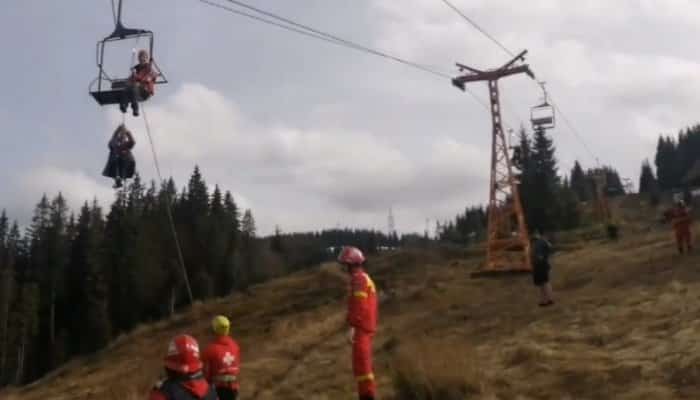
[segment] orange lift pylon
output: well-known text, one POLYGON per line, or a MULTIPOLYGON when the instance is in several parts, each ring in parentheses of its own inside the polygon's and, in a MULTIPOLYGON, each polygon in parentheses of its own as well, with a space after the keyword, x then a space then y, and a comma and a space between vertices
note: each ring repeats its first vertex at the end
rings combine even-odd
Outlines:
POLYGON ((461 72, 467 71, 467 73, 452 80, 453 85, 465 92, 465 83, 484 81, 488 83, 492 121, 492 143, 490 193, 488 211, 488 238, 486 263, 473 276, 519 272, 528 272, 532 270, 530 253, 531 249, 529 236, 517 183, 514 177, 506 139, 503 129, 498 84, 499 79, 509 76, 524 73, 534 79, 534 75, 528 65, 524 64, 526 49, 500 68, 484 71, 456 63, 461 72))

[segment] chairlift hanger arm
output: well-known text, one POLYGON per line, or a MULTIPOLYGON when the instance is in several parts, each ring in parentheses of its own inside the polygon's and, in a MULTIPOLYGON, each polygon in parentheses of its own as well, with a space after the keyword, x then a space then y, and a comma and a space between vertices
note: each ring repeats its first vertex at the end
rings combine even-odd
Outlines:
POLYGON ((519 61, 523 62, 525 61, 525 57, 523 57, 527 54, 528 50, 524 50, 516 56, 506 64, 502 67, 499 69, 506 69, 513 65, 515 62, 519 61))
POLYGON ((133 29, 125 27, 122 22, 122 18, 123 0, 118 0, 117 14, 115 24, 115 30, 111 35, 104 39, 105 43, 107 41, 125 39, 132 37, 135 37, 147 35, 152 35, 151 31, 140 29, 133 29))
POLYGON ((504 69, 500 69, 475 73, 467 74, 453 79, 453 82, 463 84, 468 82, 485 81, 493 81, 507 76, 525 73, 530 77, 534 76, 528 65, 520 65, 520 66, 504 69))
POLYGON ((459 68, 460 72, 462 72, 466 70, 470 71, 474 73, 479 74, 483 73, 484 71, 479 70, 465 65, 460 63, 456 63, 457 67, 459 68))

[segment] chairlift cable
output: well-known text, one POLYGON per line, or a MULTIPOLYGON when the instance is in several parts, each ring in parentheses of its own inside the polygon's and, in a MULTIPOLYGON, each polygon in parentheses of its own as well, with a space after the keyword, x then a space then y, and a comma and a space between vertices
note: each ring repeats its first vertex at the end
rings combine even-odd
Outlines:
MULTIPOLYGON (((465 14, 458 8, 448 0, 440 0, 459 15, 469 24, 493 42, 507 54, 515 58, 515 54, 488 32, 465 14)), ((561 109, 554 101, 550 92, 548 95, 548 102, 557 112, 562 118, 569 129, 581 143, 588 153, 598 166, 600 165, 599 159, 592 151, 581 135, 561 109)), ((535 82, 540 89, 542 84, 535 82)))
POLYGON ((110 0, 111 4, 111 8, 113 17, 113 19, 115 26, 118 24, 117 16, 116 11, 114 0, 110 0))
MULTIPOLYGON (((450 74, 410 61, 401 58, 388 53, 366 47, 355 43, 296 22, 284 17, 257 8, 235 0, 225 0, 257 12, 264 15, 274 18, 287 24, 278 22, 223 5, 209 0, 197 0, 202 3, 220 9, 267 24, 272 25, 293 32, 338 45, 344 47, 364 52, 400 63, 439 77, 449 79, 453 78, 450 74)), ((465 91, 471 96, 483 107, 488 111, 491 107, 470 89, 466 87, 465 91)))
POLYGON ((209 0, 197 0, 202 3, 268 24, 276 26, 287 30, 346 47, 361 51, 398 62, 437 76, 444 78, 451 79, 450 75, 432 69, 423 65, 374 49, 361 45, 339 37, 296 22, 289 19, 257 8, 235 0, 223 0, 242 7, 247 8, 256 12, 271 17, 284 23, 280 23, 239 10, 234 9, 214 2, 209 0))
POLYGON ((466 15, 458 8, 449 1, 447 0, 442 0, 444 3, 459 15, 469 24, 476 29, 493 42, 498 46, 512 58, 516 57, 516 54, 511 51, 479 25, 473 20, 466 15))
MULTIPOLYGON (((164 191, 167 204, 166 211, 170 227, 175 243, 179 262, 183 272, 183 275, 190 302, 192 305, 194 300, 185 264, 182 250, 173 218, 172 203, 167 187, 164 191)), ((154 163, 159 180, 163 185, 164 181, 161 172, 155 146, 151 133, 150 127, 145 108, 142 103, 141 110, 145 124, 147 135, 149 140, 154 163)))

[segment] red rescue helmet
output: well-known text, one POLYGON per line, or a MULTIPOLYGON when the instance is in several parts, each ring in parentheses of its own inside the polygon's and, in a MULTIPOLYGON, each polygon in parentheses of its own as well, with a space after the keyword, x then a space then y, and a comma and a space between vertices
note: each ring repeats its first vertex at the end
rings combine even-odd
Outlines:
POLYGON ((366 260, 361 250, 355 247, 351 246, 344 246, 341 251, 337 259, 339 263, 347 265, 360 265, 364 264, 366 260))
POLYGON ((179 335, 172 339, 169 345, 167 354, 164 360, 165 367, 172 371, 185 374, 189 374, 199 372, 202 368, 202 363, 200 359, 200 354, 198 342, 192 337, 188 335, 179 335))

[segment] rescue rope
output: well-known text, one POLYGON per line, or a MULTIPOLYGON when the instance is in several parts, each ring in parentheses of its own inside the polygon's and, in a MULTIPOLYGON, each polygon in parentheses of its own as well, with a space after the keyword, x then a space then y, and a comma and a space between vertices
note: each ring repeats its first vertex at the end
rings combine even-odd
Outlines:
MULTIPOLYGON (((189 280, 179 239, 177 233, 172 213, 172 202, 170 197, 170 193, 166 190, 164 190, 166 197, 167 205, 166 210, 171 230, 176 246, 179 262, 182 269, 184 280, 189 298, 190 304, 193 304, 193 296, 189 280)), ((157 174, 160 182, 164 182, 161 172, 157 155, 145 108, 141 103, 141 110, 145 124, 147 134, 150 144, 152 154, 157 174)))

